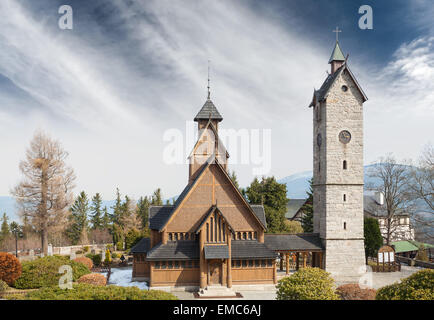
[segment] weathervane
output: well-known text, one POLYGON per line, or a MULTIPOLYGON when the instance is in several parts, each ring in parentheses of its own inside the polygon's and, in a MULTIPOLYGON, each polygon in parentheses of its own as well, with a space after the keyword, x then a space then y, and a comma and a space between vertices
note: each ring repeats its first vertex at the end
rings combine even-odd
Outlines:
POLYGON ((336 42, 338 42, 338 36, 340 32, 341 32, 343 31, 338 29, 340 28, 336 27, 336 30, 331 31, 335 33, 336 33, 336 42))

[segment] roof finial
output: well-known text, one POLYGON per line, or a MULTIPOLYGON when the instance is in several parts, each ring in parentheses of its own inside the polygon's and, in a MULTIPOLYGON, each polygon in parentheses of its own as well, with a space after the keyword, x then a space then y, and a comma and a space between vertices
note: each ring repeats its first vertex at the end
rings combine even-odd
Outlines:
POLYGON ((340 32, 341 32, 343 31, 338 29, 340 28, 336 27, 336 30, 331 31, 335 33, 336 33, 336 42, 338 42, 338 36, 340 32))
POLYGON ((207 86, 208 90, 208 99, 210 99, 210 60, 208 60, 208 88, 207 86))

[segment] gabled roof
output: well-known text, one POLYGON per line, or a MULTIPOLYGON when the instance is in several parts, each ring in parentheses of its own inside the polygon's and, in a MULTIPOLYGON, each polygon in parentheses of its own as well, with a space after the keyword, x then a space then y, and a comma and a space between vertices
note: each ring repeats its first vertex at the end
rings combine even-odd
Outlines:
MULTIPOLYGON (((368 195, 364 195, 363 198, 363 202, 364 212, 370 215, 371 216, 378 218, 384 218, 388 216, 386 205, 381 205, 376 201, 374 196, 368 195)), ((409 217, 410 215, 409 213, 399 208, 395 211, 395 212, 394 216, 399 217, 409 217)))
POLYGON ((134 246, 130 249, 130 253, 147 253, 150 249, 150 238, 143 238, 134 246))
POLYGON ((250 205, 250 206, 258 219, 259 219, 265 228, 266 229, 267 227, 265 213, 263 205, 250 205))
POLYGON ((345 59, 344 54, 343 54, 338 42, 337 40, 333 51, 331 56, 329 60, 329 64, 333 61, 345 61, 345 59))
POLYGON ((261 222, 261 216, 260 209, 256 209, 258 212, 258 216, 255 212, 253 208, 246 200, 235 185, 224 168, 222 167, 217 158, 212 155, 208 159, 201 169, 199 173, 194 180, 188 185, 177 199, 175 203, 174 207, 165 220, 164 223, 160 224, 158 230, 161 231, 164 229, 171 218, 177 210, 183 201, 189 194, 193 188, 197 183, 207 168, 212 164, 216 164, 228 181, 236 191, 252 214, 263 228, 265 231, 266 229, 265 217, 261 222))
POLYGON ((218 142, 218 146, 221 148, 223 148, 226 154, 226 157, 229 158, 229 154, 223 143, 220 138, 218 134, 218 132, 214 125, 211 121, 211 119, 209 119, 207 124, 202 131, 202 132, 191 151, 188 157, 189 158, 191 158, 199 145, 199 143, 204 135, 205 135, 207 128, 208 130, 209 126, 214 133, 214 135, 218 142))
POLYGON ((213 205, 205 216, 200 224, 196 229, 196 234, 198 233, 204 224, 212 214, 216 211, 220 212, 219 213, 224 219, 229 228, 233 231, 235 231, 229 223, 227 219, 223 214, 218 208, 216 205, 213 205))
POLYGON ((286 208, 287 208, 285 215, 285 218, 290 219, 296 218, 295 217, 296 215, 304 204, 306 203, 307 199, 290 199, 287 204, 286 208))
POLYGON ((149 209, 149 228, 153 230, 158 230, 163 223, 167 220, 171 213, 174 207, 173 205, 166 205, 164 206, 150 206, 149 209))
POLYGON ((363 98, 364 102, 368 100, 368 99, 363 90, 360 86, 358 82, 353 74, 349 68, 347 63, 345 61, 344 64, 339 68, 332 74, 329 74, 319 90, 314 90, 314 97, 310 105, 308 106, 310 107, 314 106, 314 102, 316 97, 316 101, 320 102, 325 100, 327 97, 330 89, 334 83, 335 81, 344 70, 347 70, 351 78, 352 79, 363 98))
POLYGON ((302 233, 300 234, 265 234, 264 242, 270 249, 278 251, 304 251, 302 250, 311 251, 322 251, 324 248, 320 239, 319 234, 313 233, 302 233))
POLYGON ((213 120, 222 121, 223 119, 219 112, 209 97, 208 98, 203 106, 194 119, 194 121, 205 120, 211 119, 213 120))

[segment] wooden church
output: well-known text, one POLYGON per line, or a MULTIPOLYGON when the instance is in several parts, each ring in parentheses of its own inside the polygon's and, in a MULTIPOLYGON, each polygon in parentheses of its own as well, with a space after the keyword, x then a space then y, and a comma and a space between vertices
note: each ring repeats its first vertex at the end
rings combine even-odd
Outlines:
POLYGON ((227 172, 227 162, 229 155, 219 138, 218 131, 219 125, 223 118, 211 100, 208 90, 208 97, 204 105, 194 119, 198 126, 198 139, 189 157, 189 182, 173 205, 151 206, 149 212, 151 234, 150 238, 143 239, 130 251, 134 255, 133 270, 133 280, 147 280, 150 287, 194 286, 202 289, 211 286, 223 286, 229 288, 233 285, 254 284, 273 284, 277 283, 276 260, 280 252, 282 262, 285 254, 288 269, 290 255, 309 252, 312 258, 309 265, 320 266, 320 254, 323 250, 318 235, 265 235, 267 227, 263 205, 250 205, 232 181, 227 172))

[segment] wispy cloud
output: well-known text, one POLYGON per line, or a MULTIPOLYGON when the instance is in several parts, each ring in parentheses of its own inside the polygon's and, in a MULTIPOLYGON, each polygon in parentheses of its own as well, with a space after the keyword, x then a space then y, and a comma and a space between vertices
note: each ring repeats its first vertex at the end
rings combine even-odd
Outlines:
MULTIPOLYGON (((0 194, 6 194, 18 178, 17 164, 32 133, 38 127, 44 128, 62 141, 71 155, 70 160, 79 177, 78 189, 101 193, 109 199, 117 185, 124 192, 137 197, 161 186, 167 197, 179 193, 186 181, 187 167, 178 165, 167 166, 162 162, 164 130, 171 128, 184 129, 185 121, 193 118, 204 102, 206 94, 207 60, 211 60, 211 97, 224 118, 222 128, 272 128, 272 174, 281 177, 292 173, 311 169, 312 145, 311 110, 307 108, 314 86, 319 87, 326 76, 327 62, 333 43, 333 34, 327 31, 324 37, 330 37, 330 47, 322 47, 315 37, 293 32, 288 26, 306 23, 302 17, 285 13, 286 22, 279 13, 272 10, 260 11, 251 6, 249 1, 187 1, 179 2, 158 0, 136 1, 104 1, 84 2, 74 11, 80 13, 73 31, 63 31, 57 28, 57 10, 51 1, 38 2, 38 16, 28 1, 1 0, 0 5, 0 73, 12 82, 23 95, 0 91, 0 123, 7 133, 0 137, 0 143, 10 149, 10 155, 2 161, 0 194), (18 114, 10 109, 26 110, 18 114), (24 108, 23 103, 33 106, 24 108)), ((432 38, 421 38, 398 49, 391 62, 380 70, 350 60, 351 65, 371 100, 366 106, 366 159, 370 161, 386 152, 395 151, 400 155, 413 156, 419 147, 413 141, 431 128, 426 122, 431 116, 424 115, 433 99, 432 38), (404 120, 412 126, 406 133, 396 130, 404 120)), ((252 180, 252 166, 233 165, 243 186, 252 180)))

